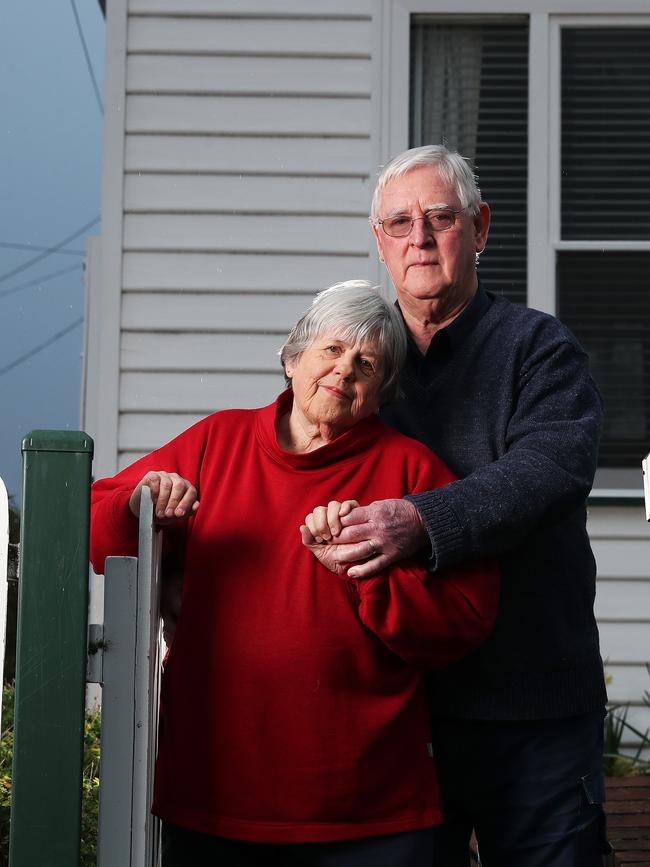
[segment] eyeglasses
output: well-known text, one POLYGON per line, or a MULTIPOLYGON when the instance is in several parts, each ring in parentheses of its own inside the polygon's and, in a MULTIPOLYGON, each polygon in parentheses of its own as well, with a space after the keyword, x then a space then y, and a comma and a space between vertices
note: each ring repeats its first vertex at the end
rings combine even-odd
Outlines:
POLYGON ((463 212, 466 208, 450 209, 434 209, 427 211, 421 218, 403 214, 376 221, 387 235, 398 238, 410 235, 416 220, 423 220, 425 228, 434 232, 445 231, 451 228, 455 223, 457 215, 463 212))

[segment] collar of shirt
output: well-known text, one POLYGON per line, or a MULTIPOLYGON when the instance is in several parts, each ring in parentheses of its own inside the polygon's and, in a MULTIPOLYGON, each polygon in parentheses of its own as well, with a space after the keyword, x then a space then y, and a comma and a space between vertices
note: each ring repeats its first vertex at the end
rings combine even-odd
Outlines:
POLYGON ((407 358, 409 363, 414 365, 419 374, 425 374, 446 361, 460 346, 489 308, 492 302, 491 298, 479 284, 476 293, 465 309, 449 325, 435 333, 424 357, 408 333, 408 347, 407 358))

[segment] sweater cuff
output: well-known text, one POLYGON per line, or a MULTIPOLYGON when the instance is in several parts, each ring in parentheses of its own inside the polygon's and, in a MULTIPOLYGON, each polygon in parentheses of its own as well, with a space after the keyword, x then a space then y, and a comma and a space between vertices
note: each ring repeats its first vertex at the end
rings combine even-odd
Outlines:
POLYGON ((403 498, 409 501, 417 508, 429 537, 431 545, 431 551, 428 566, 429 571, 438 571, 462 559, 464 546, 463 530, 458 521, 453 511, 442 499, 436 491, 430 491, 406 496, 403 498))
POLYGON ((131 511, 129 504, 132 491, 118 491, 114 496, 111 505, 111 519, 114 530, 120 535, 125 535, 130 543, 134 542, 137 549, 139 541, 139 520, 131 511))

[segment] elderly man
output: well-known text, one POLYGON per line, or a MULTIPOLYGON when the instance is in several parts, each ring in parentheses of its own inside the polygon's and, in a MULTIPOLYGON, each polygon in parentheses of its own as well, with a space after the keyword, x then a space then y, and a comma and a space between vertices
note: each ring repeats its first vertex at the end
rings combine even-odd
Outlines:
POLYGON ((402 396, 381 413, 386 422, 433 448, 461 479, 441 489, 359 507, 340 520, 344 529, 334 537, 338 563, 349 567, 349 576, 365 579, 426 546, 433 572, 472 558, 497 555, 502 569, 503 587, 496 629, 482 649, 430 680, 435 748, 447 810, 444 867, 466 867, 470 830, 475 827, 483 867, 595 867, 601 863, 603 784, 601 766, 603 713, 606 696, 594 614, 595 566, 585 527, 585 502, 595 471, 602 403, 589 373, 588 359, 572 334, 553 317, 509 302, 479 287, 474 263, 487 242, 490 214, 465 159, 441 146, 428 146, 403 152, 382 170, 373 201, 371 223, 380 256, 391 277, 410 338, 407 364, 401 378, 402 396))

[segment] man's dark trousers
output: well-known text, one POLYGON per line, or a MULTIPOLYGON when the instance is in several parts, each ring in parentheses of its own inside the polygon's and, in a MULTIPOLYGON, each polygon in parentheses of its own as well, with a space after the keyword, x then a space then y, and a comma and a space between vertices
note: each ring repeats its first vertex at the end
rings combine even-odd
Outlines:
POLYGON ((602 771, 603 711, 580 716, 554 720, 502 722, 467 720, 435 720, 433 741, 447 821, 436 837, 435 867, 467 867, 469 838, 473 827, 476 831, 482 867, 601 867, 604 842, 604 783, 602 771))

